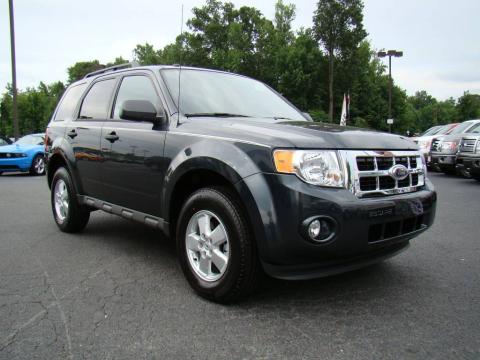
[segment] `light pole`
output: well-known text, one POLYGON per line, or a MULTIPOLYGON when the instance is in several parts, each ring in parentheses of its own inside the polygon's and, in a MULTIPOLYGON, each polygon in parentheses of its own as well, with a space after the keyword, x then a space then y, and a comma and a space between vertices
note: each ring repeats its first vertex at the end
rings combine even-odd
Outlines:
POLYGON ((14 17, 13 0, 9 0, 9 6, 10 28, 11 52, 12 73, 13 101, 13 109, 12 113, 13 117, 14 133, 15 140, 18 140, 19 136, 18 117, 17 95, 16 72, 15 46, 14 23, 14 17))
POLYGON ((388 56, 389 60, 389 121, 390 119, 389 127, 389 131, 391 132, 392 110, 392 85, 391 64, 391 60, 392 56, 395 57, 402 57, 403 55, 403 51, 391 50, 387 50, 389 51, 379 51, 377 54, 378 57, 381 58, 388 56))

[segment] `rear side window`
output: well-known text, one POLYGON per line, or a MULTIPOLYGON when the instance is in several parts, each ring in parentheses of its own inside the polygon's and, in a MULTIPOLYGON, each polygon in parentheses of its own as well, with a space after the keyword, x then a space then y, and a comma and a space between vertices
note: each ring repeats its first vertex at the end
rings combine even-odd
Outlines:
POLYGON ((160 109, 160 101, 152 82, 148 77, 144 76, 128 76, 123 79, 116 99, 114 113, 114 119, 120 119, 120 113, 123 102, 127 100, 145 100, 149 101, 153 104, 156 109, 160 109))
POLYGON ((86 84, 81 84, 68 88, 59 105, 57 111, 55 115, 54 121, 59 121, 70 120, 74 118, 73 113, 77 105, 78 101, 86 87, 86 84))
POLYGON ((103 119, 107 118, 109 104, 113 90, 115 85, 116 79, 106 79, 108 80, 103 80, 96 83, 91 87, 84 99, 81 107, 80 112, 79 119, 103 119))

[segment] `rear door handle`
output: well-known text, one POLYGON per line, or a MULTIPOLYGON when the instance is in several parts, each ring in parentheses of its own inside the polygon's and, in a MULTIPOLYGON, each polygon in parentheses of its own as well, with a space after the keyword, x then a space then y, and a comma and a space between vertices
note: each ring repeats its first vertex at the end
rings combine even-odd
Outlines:
POLYGON ((105 139, 112 143, 118 140, 119 138, 119 137, 113 130, 111 133, 105 136, 105 139))
POLYGON ((67 137, 68 136, 72 139, 76 137, 79 134, 77 134, 75 129, 73 129, 67 133, 67 137))

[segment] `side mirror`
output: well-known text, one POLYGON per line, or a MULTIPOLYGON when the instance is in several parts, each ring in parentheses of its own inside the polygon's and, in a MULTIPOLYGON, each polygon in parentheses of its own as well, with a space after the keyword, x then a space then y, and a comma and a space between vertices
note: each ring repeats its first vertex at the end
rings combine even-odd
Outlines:
POLYGON ((163 110, 159 117, 156 110, 154 106, 150 101, 144 100, 127 100, 123 102, 120 113, 120 118, 126 120, 137 121, 141 122, 142 121, 150 122, 156 124, 160 124, 165 118, 165 113, 164 115, 163 110))
POLYGON ((310 121, 314 121, 310 114, 307 112, 302 112, 303 116, 308 120, 310 121))

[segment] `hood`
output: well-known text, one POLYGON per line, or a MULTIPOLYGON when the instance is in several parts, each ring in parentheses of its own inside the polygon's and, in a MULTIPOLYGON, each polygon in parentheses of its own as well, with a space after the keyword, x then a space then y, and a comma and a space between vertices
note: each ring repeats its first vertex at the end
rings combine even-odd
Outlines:
POLYGON ((178 131, 230 138, 267 145, 273 147, 288 147, 326 149, 354 149, 377 150, 418 150, 417 145, 407 137, 352 127, 344 127, 334 124, 305 121, 280 121, 272 119, 218 118, 191 118, 179 124, 178 131))
POLYGON ((14 153, 27 152, 33 149, 43 149, 43 145, 20 145, 13 143, 15 144, 5 145, 0 147, 0 152, 5 153, 14 153))

